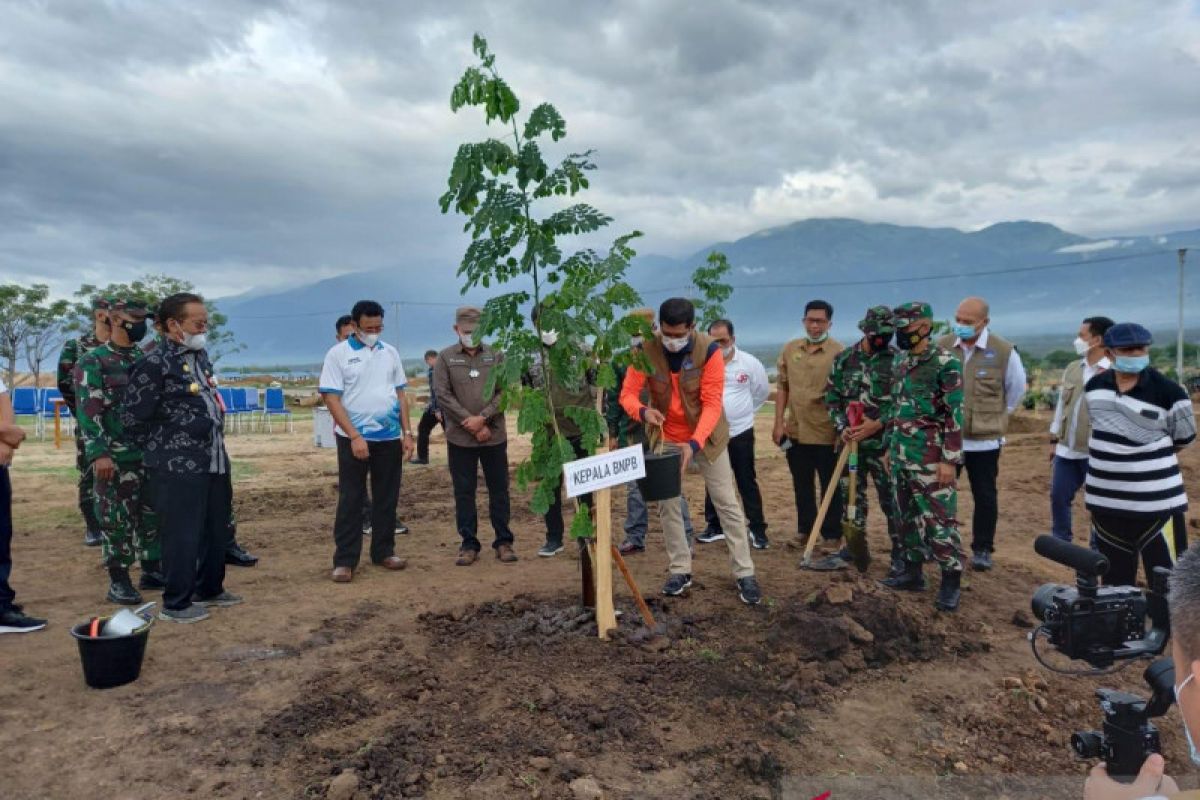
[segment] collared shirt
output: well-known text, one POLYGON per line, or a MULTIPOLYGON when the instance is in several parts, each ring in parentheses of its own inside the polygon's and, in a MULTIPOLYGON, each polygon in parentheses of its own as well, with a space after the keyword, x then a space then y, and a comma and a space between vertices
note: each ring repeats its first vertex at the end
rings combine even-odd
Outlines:
POLYGON ((434 368, 434 388, 445 423, 444 428, 447 442, 458 447, 486 447, 506 442, 506 426, 504 414, 500 410, 502 387, 498 381, 490 393, 485 392, 491 371, 503 363, 503 355, 482 343, 474 352, 469 351, 458 342, 440 352, 434 368), (481 416, 485 418, 492 435, 488 441, 481 443, 462 424, 470 416, 481 416))
POLYGON ((834 445, 835 430, 825 405, 825 388, 835 358, 845 347, 830 337, 818 344, 810 343, 805 337, 789 341, 782 350, 777 363, 779 388, 788 390, 787 436, 801 444, 834 445))
MULTIPOLYGON (((1004 391, 1007 414, 1012 414, 1018 406, 1026 390, 1026 373, 1018 351, 1014 348, 1008 362, 1004 380, 1004 391)), ((989 329, 985 327, 974 344, 970 346, 957 337, 953 348, 960 356, 964 373, 970 368, 969 362, 977 349, 986 351, 989 334, 989 329)), ((1003 436, 991 439, 975 439, 963 438, 963 450, 969 452, 989 451, 999 449, 1004 442, 1003 436)))
MULTIPOLYGON (((1074 450, 1064 443, 1074 441, 1078 429, 1080 413, 1086 413, 1086 401, 1085 397, 1079 397, 1075 403, 1071 415, 1071 419, 1055 448, 1055 455, 1062 458, 1072 460, 1082 460, 1088 458, 1088 453, 1074 450)), ((1110 368, 1111 364, 1108 358, 1104 356, 1094 365, 1089 364, 1085 357, 1082 361, 1082 382, 1085 387, 1090 380, 1101 372, 1110 368)), ((1054 416, 1050 429, 1052 433, 1058 431, 1063 422, 1064 408, 1063 393, 1060 389, 1056 403, 1054 416)))
MULTIPOLYGON (((390 345, 380 342, 369 348, 355 336, 351 336, 330 348, 326 355, 319 383, 319 392, 338 396, 355 430, 367 441, 391 441, 401 438, 400 403, 397 392, 407 386, 402 360, 397 350, 390 345)), ((335 433, 344 436, 350 435, 335 424, 335 433)))
POLYGON ((723 403, 731 437, 739 435, 753 427, 755 413, 765 402, 769 394, 769 382, 765 369, 760 361, 753 355, 745 352, 735 346, 733 356, 725 365, 723 403))

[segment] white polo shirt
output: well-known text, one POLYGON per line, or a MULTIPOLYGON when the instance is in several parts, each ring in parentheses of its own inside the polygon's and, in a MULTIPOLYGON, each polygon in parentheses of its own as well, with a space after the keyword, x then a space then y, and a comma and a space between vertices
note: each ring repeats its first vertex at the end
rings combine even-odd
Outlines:
POLYGON ((769 382, 765 369, 760 361, 754 356, 735 347, 734 355, 725 367, 725 376, 723 404, 730 431, 730 437, 739 435, 753 427, 755 413, 763 405, 769 394, 769 382))
MULTIPOLYGON (((319 384, 319 393, 338 395, 352 423, 359 434, 368 441, 389 441, 401 438, 400 405, 395 391, 407 386, 401 357, 395 347, 378 341, 373 348, 368 348, 353 334, 344 341, 333 346, 326 354, 319 384)), ((343 437, 349 435, 335 424, 335 432, 343 437)))

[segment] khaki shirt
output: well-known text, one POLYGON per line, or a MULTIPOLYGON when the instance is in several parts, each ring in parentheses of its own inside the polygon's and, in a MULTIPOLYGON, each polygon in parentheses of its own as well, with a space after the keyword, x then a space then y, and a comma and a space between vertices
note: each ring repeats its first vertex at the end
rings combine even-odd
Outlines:
POLYGON ((785 412, 786 430, 788 437, 801 444, 833 445, 836 432, 825 403, 825 388, 835 358, 845 347, 831 337, 816 346, 801 338, 788 342, 782 350, 777 363, 778 387, 788 391, 788 406, 785 412))
POLYGON ((460 343, 440 351, 433 372, 433 390, 445 422, 445 434, 447 442, 461 447, 486 447, 506 442, 505 416, 499 410, 501 386, 497 385, 492 393, 485 398, 484 393, 490 371, 503 361, 503 355, 482 344, 474 354, 470 354, 460 343), (461 425, 469 416, 485 416, 493 436, 487 443, 481 443, 461 425))

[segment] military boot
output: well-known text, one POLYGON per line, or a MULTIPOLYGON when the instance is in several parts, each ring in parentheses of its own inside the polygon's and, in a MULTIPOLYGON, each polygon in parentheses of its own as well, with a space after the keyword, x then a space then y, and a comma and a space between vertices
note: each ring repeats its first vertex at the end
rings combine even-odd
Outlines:
POLYGON ((957 610, 960 602, 961 592, 961 571, 942 572, 941 584, 935 604, 936 608, 942 611, 952 612, 957 610))
POLYGON ((163 573, 161 561, 143 561, 141 564, 141 573, 138 584, 138 588, 144 590, 160 590, 165 589, 166 585, 165 573, 163 573))
POLYGON ((108 569, 110 580, 110 585, 107 595, 107 600, 114 603, 125 605, 137 605, 142 603, 142 597, 134 587, 130 579, 128 569, 119 565, 109 565, 108 569))
POLYGON ((882 584, 889 588, 905 591, 924 591, 926 587, 923 571, 923 562, 912 562, 906 561, 902 572, 898 575, 884 580, 882 584))
POLYGON ((905 569, 905 562, 902 549, 898 543, 892 543, 890 569, 887 578, 895 578, 903 574, 905 569))

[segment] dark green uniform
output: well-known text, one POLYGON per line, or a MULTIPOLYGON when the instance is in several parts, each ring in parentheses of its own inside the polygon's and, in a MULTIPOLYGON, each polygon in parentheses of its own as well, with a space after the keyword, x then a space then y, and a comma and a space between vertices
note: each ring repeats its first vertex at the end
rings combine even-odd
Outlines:
MULTIPOLYGON (((964 558, 956 513, 957 493, 955 485, 939 486, 937 479, 937 464, 942 463, 956 465, 962 462, 963 379, 961 363, 953 353, 931 342, 920 354, 901 352, 895 359, 891 412, 885 436, 906 558, 911 564, 935 559, 943 572, 961 572, 964 558)), ((930 312, 908 307, 921 304, 908 304, 897 309, 897 329, 930 312)))
MULTIPOLYGON (((92 332, 67 341, 59 357, 57 372, 57 386, 72 416, 76 416, 76 402, 74 380, 74 369, 80 357, 103 344, 92 332)), ((85 459, 83 441, 80 428, 76 425, 75 432, 76 466, 79 474, 77 483, 78 499, 78 506, 85 521, 88 533, 99 535, 100 525, 94 514, 94 487, 89 462, 85 459)))
POLYGON ((137 559, 143 563, 160 561, 160 549, 157 523, 151 509, 141 451, 127 435, 120 415, 129 370, 143 355, 138 347, 121 348, 109 342, 80 357, 75 369, 75 389, 78 405, 78 419, 83 441, 85 461, 91 466, 99 458, 107 456, 113 460, 117 472, 110 481, 97 480, 95 487, 95 513, 104 537, 103 550, 105 562, 111 566, 129 567, 137 559))

